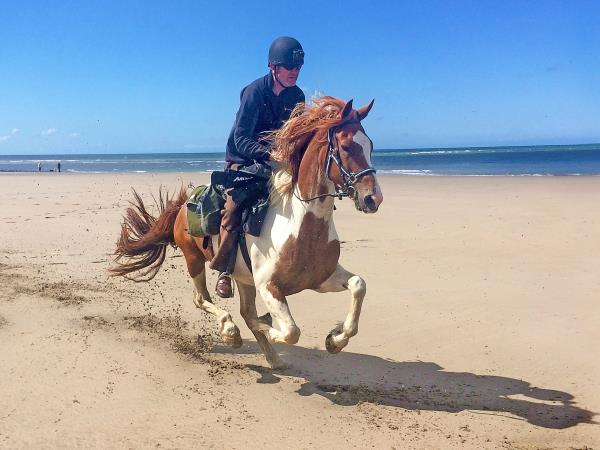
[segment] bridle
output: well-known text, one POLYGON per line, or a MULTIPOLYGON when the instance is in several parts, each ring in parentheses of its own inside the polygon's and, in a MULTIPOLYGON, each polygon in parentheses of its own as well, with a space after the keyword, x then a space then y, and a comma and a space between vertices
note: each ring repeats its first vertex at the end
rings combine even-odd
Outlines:
POLYGON ((336 197, 341 200, 344 197, 350 197, 352 193, 356 191, 354 185, 362 177, 370 173, 376 173, 376 169, 371 166, 357 172, 352 172, 345 168, 339 156, 340 150, 335 134, 340 127, 352 123, 360 123, 359 119, 350 119, 328 130, 328 147, 326 159, 325 173, 328 179, 333 182, 329 175, 332 163, 338 167, 343 180, 343 186, 334 182, 335 189, 335 193, 327 193, 318 195, 308 199, 302 199, 294 192, 295 196, 300 200, 305 202, 309 202, 316 199, 326 197, 336 197))

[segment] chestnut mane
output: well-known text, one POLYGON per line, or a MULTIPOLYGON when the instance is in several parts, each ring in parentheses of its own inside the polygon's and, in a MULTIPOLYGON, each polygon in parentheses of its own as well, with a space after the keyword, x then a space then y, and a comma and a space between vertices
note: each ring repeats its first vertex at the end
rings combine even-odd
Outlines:
POLYGON ((328 129, 342 123, 341 112, 346 104, 343 100, 329 96, 322 96, 313 101, 311 105, 298 104, 291 113, 290 117, 279 130, 270 133, 266 136, 272 143, 271 158, 275 161, 282 163, 283 169, 291 174, 292 181, 296 183, 301 160, 310 142, 315 140, 319 143, 325 143, 328 129))

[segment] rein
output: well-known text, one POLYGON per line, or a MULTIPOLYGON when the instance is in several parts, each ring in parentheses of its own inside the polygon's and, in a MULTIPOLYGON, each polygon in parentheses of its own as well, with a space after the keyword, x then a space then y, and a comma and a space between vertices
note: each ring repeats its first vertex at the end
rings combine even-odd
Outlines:
POLYGON ((341 201, 343 197, 349 197, 354 189, 353 185, 363 176, 370 173, 376 173, 376 169, 370 166, 358 172, 350 172, 343 165, 339 156, 339 146, 335 137, 335 132, 343 125, 350 123, 360 123, 358 119, 353 119, 344 122, 328 130, 328 146, 325 173, 328 179, 332 181, 329 174, 331 168, 332 162, 338 167, 344 181, 343 187, 335 183, 335 192, 322 194, 304 200, 293 191, 296 198, 304 202, 308 202, 325 197, 338 197, 341 201), (336 141, 335 146, 333 141, 336 141))

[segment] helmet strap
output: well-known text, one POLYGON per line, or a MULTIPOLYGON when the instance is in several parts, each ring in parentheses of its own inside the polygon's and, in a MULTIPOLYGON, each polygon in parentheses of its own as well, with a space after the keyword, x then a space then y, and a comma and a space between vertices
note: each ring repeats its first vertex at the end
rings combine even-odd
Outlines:
POLYGON ((279 66, 275 66, 274 73, 274 77, 276 81, 282 88, 282 89, 286 89, 287 88, 279 79, 278 74, 278 70, 279 66))

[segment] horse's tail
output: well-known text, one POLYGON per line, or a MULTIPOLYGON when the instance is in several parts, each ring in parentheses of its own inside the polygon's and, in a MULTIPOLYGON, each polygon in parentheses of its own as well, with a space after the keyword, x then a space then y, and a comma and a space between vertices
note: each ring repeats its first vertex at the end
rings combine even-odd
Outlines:
POLYGON ((134 200, 130 202, 131 206, 126 210, 121 228, 121 232, 114 255, 116 265, 108 269, 112 276, 122 276, 137 282, 151 280, 157 273, 166 256, 166 249, 169 244, 174 245, 174 224, 180 208, 187 200, 187 191, 183 187, 176 198, 170 198, 168 192, 164 193, 160 188, 158 199, 154 198, 159 213, 158 217, 152 216, 147 210, 140 195, 133 189, 134 200), (139 272, 134 275, 129 275, 134 272, 139 272))

